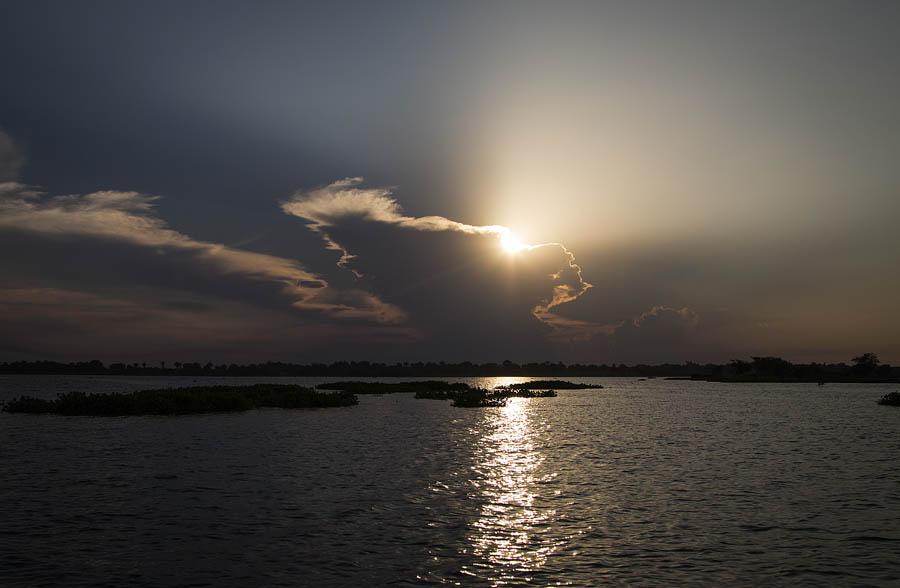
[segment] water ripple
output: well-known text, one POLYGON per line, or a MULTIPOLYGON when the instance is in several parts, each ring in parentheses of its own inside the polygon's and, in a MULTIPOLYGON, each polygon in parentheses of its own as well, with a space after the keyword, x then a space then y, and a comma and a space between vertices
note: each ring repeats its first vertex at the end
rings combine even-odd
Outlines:
MULTIPOLYGON (((649 585, 898 585, 900 564, 895 556, 900 536, 900 468, 894 467, 900 414, 873 403, 884 391, 876 387, 779 385, 737 386, 687 382, 604 380, 604 391, 564 391, 550 399, 514 399, 504 408, 466 410, 402 395, 363 398, 359 407, 329 411, 260 411, 241 414, 108 419, 0 414, 0 586, 347 586, 376 585, 577 586, 634 583, 649 585)), ((50 395, 75 388, 106 391, 157 386, 158 379, 0 377, 0 401, 20 393, 50 395)), ((472 383, 497 386, 509 380, 481 379, 472 383)))

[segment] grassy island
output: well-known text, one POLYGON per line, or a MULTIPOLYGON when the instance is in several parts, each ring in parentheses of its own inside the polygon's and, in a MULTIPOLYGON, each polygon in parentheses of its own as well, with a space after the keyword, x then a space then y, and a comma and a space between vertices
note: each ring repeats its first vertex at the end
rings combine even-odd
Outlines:
POLYGON ((453 406, 462 407, 483 407, 504 406, 509 398, 515 397, 520 398, 539 398, 556 397, 557 393, 553 390, 533 390, 519 389, 497 388, 493 390, 489 390, 480 388, 470 388, 470 389, 457 395, 453 399, 453 406))
MULTIPOLYGON (((421 381, 399 382, 393 383, 358 381, 342 381, 319 384, 317 388, 323 390, 340 390, 357 394, 415 393, 417 398, 440 399, 453 399, 454 395, 474 388, 468 384, 456 382, 454 383, 435 380, 425 380, 421 381)), ((496 390, 512 393, 517 396, 530 397, 520 393, 538 390, 559 390, 602 389, 603 385, 597 384, 577 383, 561 380, 535 380, 496 387, 496 390)))
POLYGON ((297 385, 273 384, 255 384, 243 386, 203 386, 148 390, 126 393, 87 394, 79 391, 60 395, 54 400, 21 397, 6 404, 2 410, 14 413, 51 413, 64 415, 101 416, 174 415, 199 413, 244 411, 256 408, 271 407, 294 409, 348 406, 359 404, 356 396, 350 392, 322 392, 297 385))
POLYGON ((498 387, 498 389, 517 390, 559 390, 596 389, 601 389, 604 387, 599 384, 577 383, 561 380, 536 380, 532 381, 517 383, 498 387))
POLYGON ((23 396, 7 403, 1 410, 12 413, 51 414, 93 416, 173 415, 218 412, 233 412, 265 407, 290 408, 320 408, 357 405, 357 395, 376 395, 396 393, 414 393, 417 399, 450 400, 457 407, 484 407, 503 406, 509 397, 540 398, 557 396, 555 389, 582 389, 603 388, 599 385, 573 383, 560 380, 540 380, 497 387, 493 390, 471 386, 466 383, 425 380, 421 381, 387 383, 383 382, 343 381, 320 384, 314 389, 288 384, 256 384, 241 386, 200 386, 147 390, 129 393, 95 393, 73 392, 59 395, 56 399, 50 400, 23 396))
POLYGON ((574 389, 597 386, 575 384, 555 380, 534 382, 532 387, 526 384, 501 387, 492 390, 471 386, 464 383, 452 383, 440 381, 424 381, 391 383, 352 381, 327 383, 319 385, 319 389, 340 390, 357 394, 414 393, 416 399, 451 400, 454 406, 463 407, 478 407, 503 406, 510 397, 536 398, 543 397, 556 397, 556 392, 548 387, 547 384, 562 384, 561 388, 574 389))
POLYGON ((418 398, 418 394, 423 392, 428 393, 444 394, 466 390, 469 386, 463 383, 454 383, 432 380, 425 381, 403 382, 386 383, 382 382, 349 381, 331 382, 317 385, 317 389, 324 390, 339 390, 350 393, 363 395, 374 394, 409 393, 416 393, 418 398))
POLYGON ((551 389, 544 390, 512 389, 497 388, 492 391, 493 396, 527 398, 535 398, 556 397, 557 395, 556 391, 551 389))
POLYGON ((503 394, 498 394, 493 391, 481 388, 471 387, 470 388, 455 395, 452 399, 454 407, 500 407, 505 406, 508 396, 503 394))

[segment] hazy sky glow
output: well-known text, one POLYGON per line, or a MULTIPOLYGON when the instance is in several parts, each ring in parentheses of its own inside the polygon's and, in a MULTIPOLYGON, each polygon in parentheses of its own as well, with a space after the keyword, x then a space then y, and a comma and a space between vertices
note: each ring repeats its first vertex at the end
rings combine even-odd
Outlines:
POLYGON ((130 360, 553 360, 603 362, 719 361, 752 355, 780 355, 793 360, 845 360, 865 350, 900 363, 900 160, 900 5, 894 2, 468 3, 95 2, 84 4, 34 1, 7 6, 0 39, 4 89, 0 100, 0 360, 35 358, 130 360), (511 234, 528 246, 511 255, 503 246, 511 234))

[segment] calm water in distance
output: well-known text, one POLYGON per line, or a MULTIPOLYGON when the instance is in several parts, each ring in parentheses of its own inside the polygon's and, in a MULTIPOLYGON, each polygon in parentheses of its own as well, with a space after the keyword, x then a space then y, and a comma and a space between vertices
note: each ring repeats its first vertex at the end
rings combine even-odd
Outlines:
MULTIPOLYGON (((173 417, 72 417, 0 414, 0 586, 421 586, 425 585, 522 586, 627 584, 900 586, 900 409, 875 405, 875 400, 897 386, 741 384, 580 377, 606 386, 603 390, 561 391, 556 399, 512 399, 505 408, 464 409, 406 394, 360 397, 360 406, 312 411, 272 410, 173 417)), ((177 385, 273 381, 315 384, 326 379, 0 376, 0 402, 22 394, 52 397, 62 391, 124 391, 177 385)), ((462 380, 492 386, 525 378, 474 378, 462 380)))

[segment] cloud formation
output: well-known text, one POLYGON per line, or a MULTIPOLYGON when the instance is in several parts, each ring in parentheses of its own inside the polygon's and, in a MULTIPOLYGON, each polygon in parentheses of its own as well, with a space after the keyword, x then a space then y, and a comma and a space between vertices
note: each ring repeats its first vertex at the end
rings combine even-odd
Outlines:
MULTIPOLYGON (((86 194, 52 195, 19 182, 0 182, 0 245, 28 252, 24 257, 5 261, 9 279, 0 280, 1 322, 25 344, 29 324, 55 324, 62 341, 90 335, 99 347, 114 347, 128 335, 109 324, 142 324, 142 330, 161 340, 165 331, 184 345, 195 345, 215 331, 216 346, 236 344, 234 337, 222 334, 231 327, 254 337, 259 350, 266 331, 289 347, 290 336, 282 332, 285 324, 301 325, 276 315, 292 309, 324 326, 332 319, 346 319, 379 324, 356 342, 345 344, 343 354, 363 349, 375 339, 410 346, 435 359, 452 352, 461 357, 493 355, 542 357, 549 351, 547 334, 567 328, 567 322, 554 314, 553 309, 578 298, 589 288, 571 251, 556 243, 527 246, 514 255, 504 253, 499 243, 509 230, 501 226, 474 226, 437 216, 413 217, 404 214, 388 189, 363 189, 359 179, 348 179, 296 197, 282 206, 285 211, 302 219, 342 256, 340 264, 360 276, 350 287, 335 287, 322 273, 309 271, 294 259, 196 239, 171 227, 155 213, 159 197, 132 191, 99 191, 86 194), (254 326, 229 317, 235 313, 255 317, 254 326)), ((3 341, 5 349, 15 351, 15 340, 3 341)), ((26 351, 34 353, 40 342, 32 342, 26 351)), ((308 333, 314 323, 306 322, 301 327, 308 333)))
POLYGON ((347 178, 318 189, 298 193, 281 207, 287 213, 305 220, 308 227, 321 234, 329 249, 340 252, 339 265, 355 272, 363 285, 386 301, 402 308, 430 339, 441 341, 446 350, 450 341, 470 352, 473 344, 492 352, 544 353, 545 335, 555 329, 565 329, 568 323, 553 313, 551 309, 577 299, 592 286, 584 278, 572 252, 558 242, 526 246, 514 255, 504 253, 499 242, 510 230, 500 225, 476 226, 437 216, 413 217, 404 214, 389 188, 363 188, 361 178, 347 178))
POLYGON ((690 341, 700 322, 700 317, 696 312, 688 308, 674 308, 662 306, 654 306, 638 316, 623 322, 608 335, 599 335, 608 342, 610 355, 617 361, 633 362, 637 361, 652 362, 681 362, 690 358, 690 341))
POLYGON ((329 249, 341 252, 340 266, 345 268, 354 256, 345 247, 332 239, 328 229, 348 219, 376 222, 393 225, 402 228, 426 231, 455 231, 471 234, 501 234, 509 230, 501 226, 475 226, 457 222, 440 216, 412 217, 403 215, 400 206, 393 197, 391 188, 362 188, 363 177, 348 177, 325 186, 304 192, 297 192, 291 200, 282 203, 282 211, 307 220, 307 226, 322 235, 329 249))
POLYGON ((510 253, 502 248, 503 237, 511 235, 506 227, 470 225, 439 216, 406 216, 388 188, 364 188, 360 178, 349 178, 315 190, 298 193, 281 208, 321 235, 328 248, 340 252, 339 265, 358 275, 351 287, 337 288, 320 273, 310 271, 293 259, 200 240, 173 229, 155 213, 158 197, 131 191, 100 191, 82 195, 53 196, 18 182, 0 183, 0 246, 26 254, 5 260, 7 279, 0 279, 0 327, 12 336, 0 337, 0 347, 8 353, 35 354, 89 343, 99 350, 125 347, 136 328, 143 334, 140 348, 163 353, 166 347, 191 350, 213 345, 239 358, 247 356, 246 345, 274 357, 297 346, 328 344, 336 357, 359 353, 372 358, 372 341, 389 342, 392 357, 458 360, 472 358, 548 359, 566 348, 566 356, 607 361, 680 360, 672 350, 688 351, 700 320, 696 311, 656 305, 629 320, 603 323, 558 313, 558 308, 581 298, 590 289, 572 252, 560 243, 528 245, 510 253), (48 328, 56 332, 55 348, 41 341, 48 328), (359 327, 353 341, 340 337, 359 327))
POLYGON ((152 212, 157 197, 128 191, 103 191, 82 195, 50 196, 18 182, 0 183, 0 230, 34 234, 49 238, 82 237, 123 243, 163 253, 176 253, 188 257, 190 261, 222 274, 233 275, 246 279, 277 284, 280 292, 289 298, 292 306, 298 309, 320 312, 334 317, 367 319, 385 323, 395 323, 402 320, 403 313, 366 292, 332 290, 324 279, 306 270, 293 260, 194 239, 170 228, 152 212))

